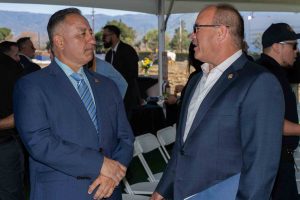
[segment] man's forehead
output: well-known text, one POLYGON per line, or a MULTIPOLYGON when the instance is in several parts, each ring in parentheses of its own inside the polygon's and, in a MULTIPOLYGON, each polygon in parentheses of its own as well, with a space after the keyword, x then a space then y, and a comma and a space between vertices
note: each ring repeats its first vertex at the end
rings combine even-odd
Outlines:
POLYGON ((61 23, 59 27, 62 28, 66 28, 78 30, 80 31, 85 30, 91 30, 91 28, 87 20, 83 17, 79 15, 76 16, 67 18, 66 17, 65 23, 61 23))
POLYGON ((198 16, 196 21, 209 21, 207 20, 211 21, 213 18, 216 11, 216 8, 214 7, 208 7, 206 8, 200 12, 198 16))
POLYGON ((82 16, 78 14, 71 14, 67 16, 66 17, 64 21, 69 24, 72 25, 77 25, 81 24, 89 27, 89 24, 85 17, 82 16))

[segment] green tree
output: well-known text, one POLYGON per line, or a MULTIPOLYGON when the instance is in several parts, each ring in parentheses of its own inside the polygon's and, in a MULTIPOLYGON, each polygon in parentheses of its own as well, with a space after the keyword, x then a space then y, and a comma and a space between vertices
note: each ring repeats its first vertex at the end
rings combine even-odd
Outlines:
POLYGON ((189 34, 185 27, 185 23, 183 20, 181 23, 181 29, 179 26, 176 30, 175 28, 175 33, 170 43, 170 46, 172 50, 175 50, 179 52, 186 51, 187 51, 190 43, 189 34))
POLYGON ((114 25, 118 27, 121 31, 121 33, 120 37, 122 41, 131 45, 134 45, 134 43, 136 36, 136 32, 133 28, 128 26, 120 20, 119 21, 115 20, 112 20, 107 22, 107 25, 114 25))
MULTIPOLYGON (((125 42, 131 45, 133 45, 136 37, 136 32, 133 28, 128 26, 120 20, 119 21, 115 20, 114 20, 106 22, 106 25, 113 25, 117 26, 120 30, 121 32, 120 39, 125 42)), ((101 29, 100 34, 102 37, 102 32, 103 32, 101 29)))
MULTIPOLYGON (((117 26, 120 30, 121 32, 120 39, 126 43, 127 43, 133 46, 135 41, 136 36, 136 32, 133 28, 128 26, 120 20, 119 21, 115 20, 114 20, 106 22, 106 25, 113 25, 117 26)), ((102 39, 103 30, 98 31, 100 32, 95 33, 95 36, 97 44, 97 50, 99 51, 103 50, 102 39)))
MULTIPOLYGON (((154 50, 158 49, 158 31, 157 29, 153 29, 149 31, 144 35, 144 36, 142 40, 145 45, 147 50, 149 49, 153 51, 156 51, 154 50)), ((165 48, 168 49, 170 40, 170 38, 166 33, 165 35, 165 48)))
POLYGON ((96 43, 96 53, 99 53, 103 52, 104 47, 102 41, 102 39, 103 31, 99 31, 101 32, 97 32, 95 35, 96 43))
POLYGON ((4 40, 12 36, 11 34, 11 30, 5 27, 0 27, 0 41, 4 40))
POLYGON ((146 50, 151 49, 153 51, 158 48, 158 30, 156 29, 154 29, 149 31, 144 35, 143 40, 142 38, 144 45, 145 43, 146 50))

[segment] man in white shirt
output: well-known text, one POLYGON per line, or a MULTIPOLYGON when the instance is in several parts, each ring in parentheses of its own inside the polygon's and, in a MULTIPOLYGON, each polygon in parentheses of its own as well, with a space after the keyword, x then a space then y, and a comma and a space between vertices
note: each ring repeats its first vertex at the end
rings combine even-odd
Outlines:
POLYGON ((230 200, 234 199, 239 200, 264 200, 269 199, 276 174, 280 157, 281 135, 283 122, 284 102, 282 91, 278 82, 274 76, 260 66, 248 60, 242 52, 242 44, 244 36, 244 26, 242 17, 235 8, 227 4, 209 5, 200 12, 195 23, 192 37, 195 44, 195 58, 209 64, 201 66, 203 72, 192 78, 187 88, 183 101, 181 114, 177 131, 177 136, 172 155, 164 174, 150 200, 172 199, 176 200, 191 199, 216 200, 214 199, 230 200))

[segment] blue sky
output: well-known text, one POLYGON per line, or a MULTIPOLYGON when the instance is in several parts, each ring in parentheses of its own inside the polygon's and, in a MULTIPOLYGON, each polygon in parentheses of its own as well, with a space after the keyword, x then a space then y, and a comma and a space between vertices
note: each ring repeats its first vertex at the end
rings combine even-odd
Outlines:
MULTIPOLYGON (((71 6, 46 5, 40 4, 20 4, 4 3, 0 3, 0 10, 7 11, 15 11, 30 12, 37 13, 52 14, 57 11, 71 6)), ((131 14, 135 14, 135 12, 124 11, 107 9, 104 9, 94 8, 95 14, 104 14, 114 16, 114 15, 131 14)), ((78 8, 82 11, 83 14, 91 14, 92 12, 92 8, 85 7, 81 7, 75 6, 78 8)))

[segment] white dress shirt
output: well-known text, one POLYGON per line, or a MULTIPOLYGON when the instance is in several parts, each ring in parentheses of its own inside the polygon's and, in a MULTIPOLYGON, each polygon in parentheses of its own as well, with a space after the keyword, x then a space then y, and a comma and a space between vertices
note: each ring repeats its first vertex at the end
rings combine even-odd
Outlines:
POLYGON ((242 51, 240 50, 239 50, 220 64, 214 68, 210 69, 208 63, 204 63, 201 67, 203 72, 203 75, 198 84, 195 90, 191 100, 189 104, 186 123, 183 139, 184 143, 189 133, 191 127, 193 123, 195 117, 202 102, 209 92, 226 69, 236 60, 242 55, 242 51))

